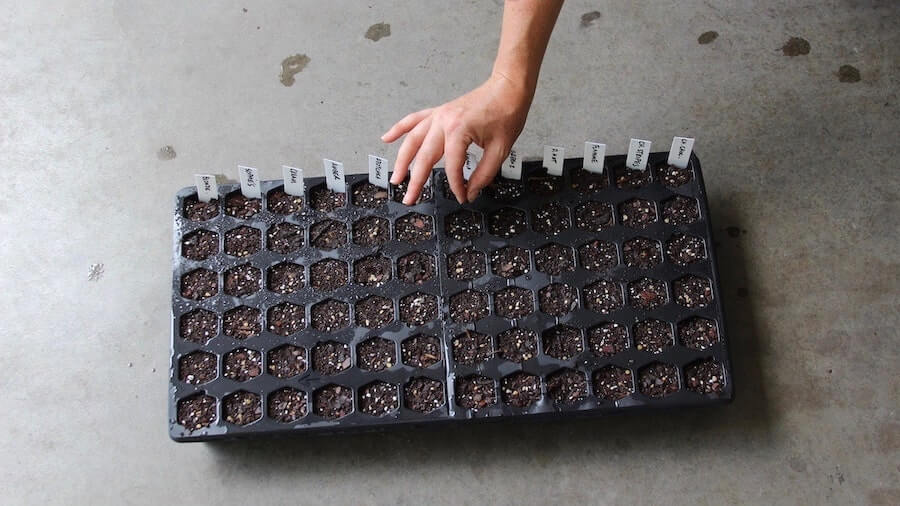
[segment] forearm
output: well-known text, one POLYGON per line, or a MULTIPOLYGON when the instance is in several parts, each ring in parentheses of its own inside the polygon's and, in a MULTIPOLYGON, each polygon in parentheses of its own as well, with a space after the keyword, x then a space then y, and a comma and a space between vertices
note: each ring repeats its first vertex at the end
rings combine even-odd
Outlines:
POLYGON ((493 76, 501 77, 522 88, 529 98, 534 94, 542 61, 555 23, 564 0, 506 0, 503 15, 500 43, 493 69, 493 76))

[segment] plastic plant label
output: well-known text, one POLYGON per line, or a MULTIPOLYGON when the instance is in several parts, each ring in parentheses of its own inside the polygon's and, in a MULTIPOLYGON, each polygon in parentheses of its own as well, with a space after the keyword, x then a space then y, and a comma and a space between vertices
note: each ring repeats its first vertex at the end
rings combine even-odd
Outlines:
POLYGON ((261 198, 260 182, 258 175, 258 170, 255 168, 243 166, 238 166, 239 179, 242 193, 245 198, 261 198))
POLYGON ((334 192, 341 193, 345 193, 346 188, 344 168, 343 163, 327 159, 323 159, 324 170, 327 188, 334 192))
POLYGON ((680 137, 675 136, 673 140, 668 157, 668 164, 676 167, 682 169, 686 168, 690 159, 695 139, 692 138, 680 137))
POLYGON ((563 172, 564 148, 555 146, 544 146, 543 157, 543 167, 545 167, 548 175, 558 176, 562 176, 563 172))
POLYGON ((606 148, 605 144, 590 142, 585 142, 584 147, 584 153, 583 168, 587 171, 593 173, 602 174, 604 169, 604 164, 606 148))
POLYGON ((287 194, 300 197, 304 196, 305 188, 302 169, 282 165, 283 173, 284 189, 287 194))
POLYGON ((651 141, 631 138, 626 161, 626 167, 629 169, 642 171, 646 169, 651 147, 651 141))
POLYGON ((521 158, 513 148, 501 167, 501 176, 508 179, 520 180, 522 175, 522 162, 521 158))
POLYGON ((466 156, 462 171, 463 177, 465 181, 468 181, 475 170, 477 166, 477 160, 475 155, 469 152, 466 152, 466 156))
POLYGON ((368 160, 369 182, 372 184, 385 189, 389 189, 389 181, 388 160, 374 155, 368 155, 368 160))
POLYGON ((195 182, 197 190, 197 196, 199 201, 208 203, 210 201, 218 198, 218 186, 214 175, 209 175, 197 174, 195 177, 195 182))

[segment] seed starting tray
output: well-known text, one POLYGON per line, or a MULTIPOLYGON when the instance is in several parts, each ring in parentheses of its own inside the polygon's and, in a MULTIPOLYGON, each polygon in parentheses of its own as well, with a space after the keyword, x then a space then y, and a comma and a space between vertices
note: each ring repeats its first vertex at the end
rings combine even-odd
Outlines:
POLYGON ((348 175, 346 205, 328 211, 310 209, 311 194, 325 191, 322 178, 308 178, 306 194, 287 215, 271 211, 285 195, 279 181, 262 182, 262 202, 243 200, 236 185, 224 186, 199 220, 187 219, 186 206, 197 206, 195 188, 184 188, 176 195, 169 415, 170 436, 177 441, 199 441, 283 433, 316 433, 467 420, 545 419, 730 402, 733 386, 707 202, 699 160, 693 154, 687 170, 666 165, 667 153, 652 153, 645 173, 626 170, 624 156, 607 157, 603 175, 584 173, 581 159, 565 159, 563 177, 547 176, 540 162, 524 162, 522 182, 499 179, 474 203, 460 206, 449 192, 442 169, 435 170, 427 198, 410 208, 394 200, 396 189, 367 194, 385 201, 371 209, 354 205, 357 191, 367 190, 367 175, 348 175), (389 270, 390 280, 369 273, 364 258, 389 270), (320 248, 323 238, 344 243, 332 249, 320 248), (409 231, 424 241, 403 241, 409 231))

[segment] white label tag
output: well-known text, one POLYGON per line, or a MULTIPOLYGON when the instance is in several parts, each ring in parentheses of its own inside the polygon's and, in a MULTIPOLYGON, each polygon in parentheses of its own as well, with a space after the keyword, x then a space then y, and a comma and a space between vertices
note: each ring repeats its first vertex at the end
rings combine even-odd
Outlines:
POLYGON ((327 188, 334 192, 343 193, 346 191, 344 168, 343 163, 327 159, 323 159, 324 169, 327 188))
POLYGON ((242 194, 247 198, 261 198, 261 193, 258 175, 258 169, 244 166, 238 166, 239 177, 242 194))
POLYGON ((631 138, 626 161, 626 167, 635 170, 646 170, 649 155, 651 146, 651 141, 631 138))
POLYGON ((675 136, 673 140, 668 157, 668 164, 683 169, 687 167, 688 165, 694 143, 694 138, 679 137, 675 136))
POLYGON ((583 168, 587 171, 592 173, 603 174, 606 146, 607 145, 593 142, 585 142, 584 149, 584 155, 583 168))
POLYGON ((477 166, 477 160, 475 155, 469 152, 466 152, 466 156, 462 171, 463 177, 465 181, 468 181, 475 170, 477 166))
POLYGON ((521 179, 522 173, 522 161, 518 154, 515 150, 511 150, 508 158, 506 159, 501 167, 501 176, 505 178, 517 180, 521 179))
POLYGON ((198 200, 202 202, 210 202, 210 201, 218 198, 218 186, 214 175, 205 175, 197 174, 195 177, 195 181, 197 192, 198 200))
POLYGON ((544 146, 543 165, 546 169, 548 175, 558 176, 562 176, 563 172, 564 148, 555 146, 544 146))
POLYGON ((305 192, 305 186, 302 169, 283 165, 283 169, 284 191, 291 196, 303 197, 305 192))
POLYGON ((370 183, 385 189, 389 188, 389 183, 388 160, 374 155, 368 155, 369 179, 370 183))

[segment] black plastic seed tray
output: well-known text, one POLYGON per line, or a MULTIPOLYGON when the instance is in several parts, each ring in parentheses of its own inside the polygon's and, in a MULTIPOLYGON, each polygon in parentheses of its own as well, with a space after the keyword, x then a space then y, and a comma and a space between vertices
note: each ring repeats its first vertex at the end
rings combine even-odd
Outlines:
POLYGON ((176 196, 169 419, 171 437, 177 441, 197 441, 281 433, 316 433, 467 420, 542 419, 721 403, 732 399, 733 385, 708 209, 699 161, 694 155, 687 170, 668 167, 665 153, 653 153, 646 173, 625 170, 623 156, 609 157, 602 176, 581 171, 581 159, 566 159, 563 177, 547 176, 540 162, 525 162, 522 181, 497 180, 476 203, 459 206, 448 191, 442 169, 436 170, 426 198, 414 207, 402 206, 396 187, 389 192, 369 186, 364 175, 348 176, 348 193, 342 200, 325 189, 322 178, 309 178, 303 202, 285 195, 278 181, 264 182, 262 201, 245 200, 236 186, 221 186, 219 201, 198 204, 194 188, 183 188, 176 196))

